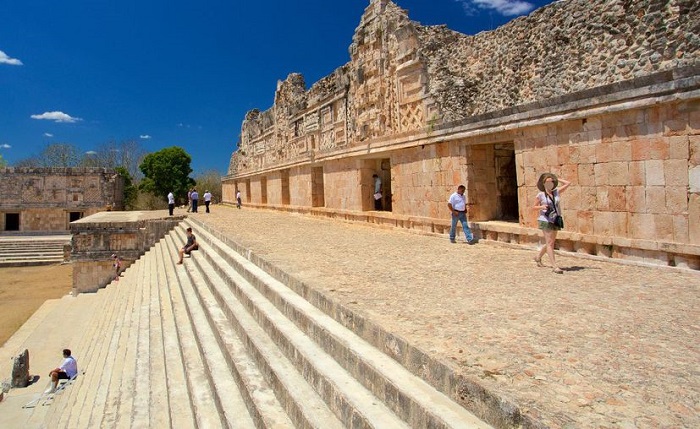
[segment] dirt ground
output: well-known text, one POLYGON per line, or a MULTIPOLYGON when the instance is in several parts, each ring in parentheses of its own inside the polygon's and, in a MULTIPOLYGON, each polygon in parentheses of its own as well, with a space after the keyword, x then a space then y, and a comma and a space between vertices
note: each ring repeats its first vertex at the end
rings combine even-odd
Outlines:
POLYGON ((46 300, 59 298, 69 293, 72 286, 72 264, 62 265, 38 266, 28 267, 0 268, 0 347, 4 344, 14 333, 46 300))

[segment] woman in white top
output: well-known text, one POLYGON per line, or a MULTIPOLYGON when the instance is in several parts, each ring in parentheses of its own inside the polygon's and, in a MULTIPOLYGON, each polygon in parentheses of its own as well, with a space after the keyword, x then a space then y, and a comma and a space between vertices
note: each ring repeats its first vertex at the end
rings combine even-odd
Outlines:
POLYGON ((551 173, 543 173, 538 180, 537 186, 540 191, 537 195, 533 208, 539 211, 538 221, 538 226, 543 232, 545 240, 545 245, 540 248, 537 255, 534 259, 539 267, 543 266, 541 260, 546 251, 548 255, 554 272, 560 274, 564 272, 556 264, 554 251, 557 233, 562 227, 550 222, 548 216, 552 211, 561 216, 560 201, 560 194, 564 192, 571 183, 563 179, 558 179, 557 176, 551 173))

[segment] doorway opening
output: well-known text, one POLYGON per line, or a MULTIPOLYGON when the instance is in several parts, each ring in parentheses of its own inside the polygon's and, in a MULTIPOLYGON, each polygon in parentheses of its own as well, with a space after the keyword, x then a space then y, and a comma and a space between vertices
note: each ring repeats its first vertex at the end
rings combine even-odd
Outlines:
POLYGON ((467 147, 467 162, 469 174, 466 186, 468 191, 469 201, 474 203, 471 220, 486 221, 490 220, 509 221, 518 221, 519 217, 515 155, 514 146, 512 142, 494 144, 476 145, 467 147))
POLYGON ((267 204, 267 177, 263 176, 260 180, 261 203, 262 204, 267 204))
POLYGON ((324 189, 323 167, 313 167, 312 172, 312 207, 325 207, 324 189))
POLYGON ((286 169, 281 171, 281 197, 283 205, 290 205, 290 179, 289 177, 290 173, 288 169, 286 169))
POLYGON ((20 231, 20 213, 5 213, 5 231, 20 231))
POLYGON ((77 221, 83 217, 83 212, 69 212, 69 222, 77 221))

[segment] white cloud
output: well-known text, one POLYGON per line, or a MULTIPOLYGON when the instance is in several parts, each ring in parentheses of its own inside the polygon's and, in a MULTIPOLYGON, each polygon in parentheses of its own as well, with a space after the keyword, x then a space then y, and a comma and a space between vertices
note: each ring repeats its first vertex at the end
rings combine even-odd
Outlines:
POLYGON ((86 151, 85 154, 88 155, 95 155, 98 153, 95 151, 86 151))
POLYGON ((31 118, 41 120, 50 120, 54 121, 58 123, 74 123, 83 119, 79 118, 75 118, 65 113, 58 111, 51 112, 46 112, 42 114, 38 115, 31 115, 31 118))
POLYGON ((19 59, 11 58, 4 52, 0 50, 0 64, 18 65, 23 65, 23 64, 19 59))
POLYGON ((147 135, 140 135, 140 138, 143 139, 149 139, 153 138, 151 136, 146 134, 147 135))
POLYGON ((52 137, 54 137, 54 135, 50 133, 44 133, 43 136, 51 138, 52 137))
POLYGON ((10 149, 12 146, 8 144, 0 144, 0 148, 5 149, 10 149))
POLYGON ((519 0, 454 0, 461 4, 468 15, 473 15, 477 13, 477 9, 488 10, 493 10, 504 16, 514 16, 526 14, 534 9, 535 5, 527 1, 519 0))

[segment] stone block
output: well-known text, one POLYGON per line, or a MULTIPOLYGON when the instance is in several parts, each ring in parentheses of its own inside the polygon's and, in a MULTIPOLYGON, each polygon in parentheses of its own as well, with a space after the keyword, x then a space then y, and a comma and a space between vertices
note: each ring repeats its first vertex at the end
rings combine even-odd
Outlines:
POLYGON ((656 160, 664 160, 669 159, 670 155, 670 147, 669 143, 667 139, 659 138, 649 140, 649 159, 656 160))
POLYGON ((596 163, 596 145, 583 145, 579 147, 579 163, 589 163, 593 164, 596 163))
POLYGON ((698 166, 694 166, 688 170, 688 179, 689 191, 692 193, 700 193, 700 165, 696 165, 698 166))
POLYGON ((666 186, 666 213, 673 214, 688 214, 688 188, 684 186, 666 186))
POLYGON ((614 223, 615 219, 612 212, 604 211, 600 211, 598 212, 594 212, 594 235, 599 236, 603 236, 608 237, 614 235, 615 228, 614 223))
POLYGON ((642 186, 646 184, 646 178, 645 163, 642 161, 633 161, 628 164, 629 178, 629 185, 636 186, 642 186))
POLYGON ((627 211, 634 213, 647 213, 646 200, 646 188, 643 186, 632 186, 627 188, 627 211))
POLYGON ((608 183, 611 185, 615 185, 624 186, 629 184, 629 167, 627 162, 612 162, 608 164, 608 183))
POLYGON ((606 163, 612 161, 613 144, 604 142, 595 145, 595 155, 597 163, 606 163))
POLYGON ((651 240, 656 239, 655 226, 655 218, 653 214, 641 213, 629 213, 628 222, 629 237, 637 239, 649 239, 651 240))
POLYGON ((28 386, 30 378, 29 369, 29 353, 27 349, 26 349, 18 355, 14 357, 11 378, 11 388, 23 388, 28 386))
POLYGON ((614 234, 617 237, 626 237, 628 234, 628 212, 614 212, 612 215, 613 222, 614 234))
POLYGON ((596 186, 606 186, 609 184, 608 171, 608 164, 602 164, 598 163, 600 164, 595 164, 594 168, 595 178, 595 182, 596 186))
POLYGON ((624 186, 611 186, 607 187, 607 191, 608 205, 610 210, 615 212, 626 211, 627 207, 627 196, 626 191, 624 186))
POLYGON ((578 164, 577 167, 578 170, 577 175, 578 181, 575 183, 581 186, 595 186, 595 177, 594 164, 578 164))
POLYGON ((675 118, 671 120, 664 121, 664 135, 668 136, 673 135, 680 135, 686 133, 689 129, 689 125, 687 115, 679 115, 680 117, 675 118))
POLYGON ((611 161, 630 161, 632 158, 632 141, 618 141, 612 143, 612 152, 611 161))
POLYGON ((669 155, 670 159, 688 160, 690 152, 689 140, 688 136, 674 136, 669 138, 669 155))
POLYGON ((665 186, 665 182, 664 167, 663 161, 659 160, 651 160, 645 162, 646 184, 648 186, 665 186))
POLYGON ((672 215, 664 214, 659 214, 655 216, 654 223, 655 221, 656 240, 665 241, 674 241, 674 220, 672 215))
POLYGON ((696 220, 689 223, 689 227, 688 231, 689 241, 692 244, 700 245, 700 222, 697 221, 700 217, 700 194, 695 193, 690 195, 689 202, 688 215, 688 219, 696 220))
POLYGON ((663 214, 667 213, 666 202, 666 187, 654 186, 652 187, 646 187, 646 194, 647 212, 657 214, 663 214))
POLYGON ((597 194, 597 187, 580 187, 580 199, 578 205, 578 210, 589 210, 591 211, 596 210, 597 194))
POLYGON ((596 202, 595 209, 601 211, 605 211, 609 210, 608 187, 604 186, 596 187, 596 202))
POLYGON ((631 141, 631 161, 644 161, 650 159, 650 144, 649 140, 645 139, 636 139, 631 141))
POLYGON ((700 165, 700 135, 694 135, 688 137, 689 153, 689 161, 691 166, 695 166, 700 165))
POLYGON ((578 230, 581 234, 590 235, 594 234, 594 211, 578 211, 577 217, 578 225, 578 230))
POLYGON ((687 160, 668 160, 664 161, 664 166, 665 182, 666 186, 680 186, 687 187, 689 183, 688 166, 687 160))
POLYGON ((673 235, 674 233, 673 241, 679 243, 687 243, 689 238, 689 228, 688 215, 684 214, 673 214, 673 235))

